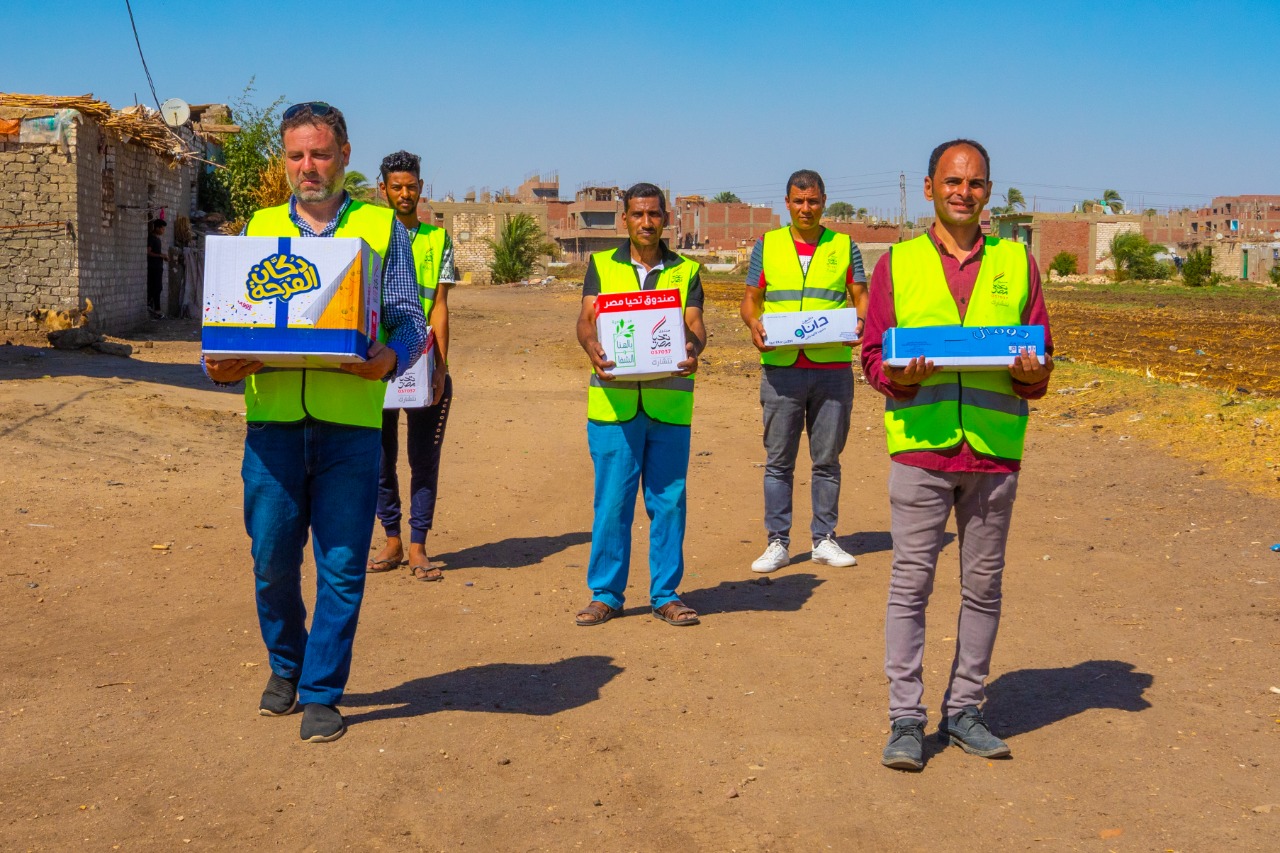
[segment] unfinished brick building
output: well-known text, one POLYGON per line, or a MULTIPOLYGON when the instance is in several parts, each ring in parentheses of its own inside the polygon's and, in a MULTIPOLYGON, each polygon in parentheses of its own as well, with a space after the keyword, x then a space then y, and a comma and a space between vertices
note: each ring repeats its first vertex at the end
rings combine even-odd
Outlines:
POLYGON ((700 195, 676 197, 673 213, 679 249, 694 249, 721 251, 749 247, 767 231, 780 227, 780 216, 768 205, 760 206, 739 202, 713 202, 700 195))
MULTIPOLYGON (((185 156, 196 149, 206 152, 190 126, 171 134, 154 114, 138 108, 118 112, 90 97, 62 99, 0 94, 0 323, 6 330, 35 329, 31 313, 38 308, 68 309, 94 302, 90 323, 101 331, 122 333, 146 321, 146 241, 149 221, 159 215, 170 221, 193 212, 199 165, 185 156)), ((163 242, 172 243, 174 227, 168 228, 163 242)))

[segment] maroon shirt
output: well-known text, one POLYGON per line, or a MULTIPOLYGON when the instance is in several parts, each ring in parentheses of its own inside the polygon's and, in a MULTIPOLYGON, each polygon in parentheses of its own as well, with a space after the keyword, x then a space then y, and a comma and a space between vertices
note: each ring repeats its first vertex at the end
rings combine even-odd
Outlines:
MULTIPOLYGON (((862 339, 861 362, 866 381, 874 388, 891 399, 904 400, 913 398, 918 390, 918 386, 899 386, 887 378, 882 367, 884 330, 897 326, 894 302, 890 254, 886 253, 878 261, 870 282, 868 310, 862 339)), ((998 458, 978 453, 963 439, 958 446, 941 450, 899 452, 892 457, 894 462, 932 470, 950 472, 1010 473, 1020 470, 1020 460, 998 458)), ((939 242, 930 227, 928 234, 939 253, 948 286, 963 322, 979 271, 985 244, 981 240, 964 259, 954 257, 939 242)), ((1046 353, 1051 356, 1053 347, 1047 310, 1044 303, 1040 274, 1034 258, 1029 255, 1029 286, 1027 303, 1022 315, 1022 325, 1044 326, 1046 353)), ((1039 400, 1047 392, 1048 378, 1041 382, 1029 385, 1013 382, 1013 391, 1025 400, 1039 400)))

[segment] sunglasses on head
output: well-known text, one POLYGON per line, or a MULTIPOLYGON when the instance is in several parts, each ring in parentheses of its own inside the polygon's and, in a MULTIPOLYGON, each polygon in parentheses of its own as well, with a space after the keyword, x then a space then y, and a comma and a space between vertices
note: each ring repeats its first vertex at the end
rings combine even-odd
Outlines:
POLYGON ((337 109, 324 102, 303 102, 289 107, 284 112, 282 116, 284 120, 289 120, 300 115, 305 111, 312 115, 319 117, 327 115, 331 113, 336 113, 337 109))

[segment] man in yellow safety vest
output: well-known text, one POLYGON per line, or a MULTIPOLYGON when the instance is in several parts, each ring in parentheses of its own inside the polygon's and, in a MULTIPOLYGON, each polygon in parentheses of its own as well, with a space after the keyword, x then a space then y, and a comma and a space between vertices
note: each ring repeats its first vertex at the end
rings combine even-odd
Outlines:
POLYGON ((336 706, 345 691, 362 597, 377 494, 377 474, 386 380, 409 368, 422 352, 427 334, 408 235, 389 209, 354 201, 344 190, 344 172, 351 153, 342 112, 324 102, 308 102, 285 109, 280 129, 286 176, 294 194, 286 204, 257 211, 244 231, 250 237, 361 237, 383 260, 381 322, 387 341, 370 343, 367 360, 334 370, 264 368, 262 362, 243 359, 204 360, 209 378, 226 385, 245 381, 247 431, 242 469, 246 529, 251 539, 258 616, 272 671, 258 707, 262 716, 284 716, 302 704, 301 738, 310 742, 331 742, 345 734, 345 721, 336 706), (300 578, 303 550, 310 532, 315 560, 317 590, 311 626, 308 632, 300 578))
POLYGON ((1028 415, 1028 401, 1045 395, 1052 367, 1052 342, 1038 269, 1023 244, 982 235, 979 218, 991 195, 990 161, 985 149, 973 140, 959 139, 940 144, 932 153, 923 193, 934 205, 935 221, 926 234, 895 246, 878 263, 873 275, 861 360, 867 381, 887 397, 884 418, 891 461, 889 480, 893 563, 886 623, 885 672, 889 679, 891 732, 881 763, 894 769, 922 770, 925 714, 922 680, 926 609, 949 516, 954 512, 959 533, 962 595, 954 661, 943 701, 939 735, 970 753, 989 758, 1009 757, 1010 747, 992 733, 981 712, 1000 615, 1002 574, 1028 415), (883 362, 883 335, 887 328, 962 324, 969 326, 1040 325, 1045 329, 1045 362, 1022 347, 1008 371, 945 373, 928 358, 915 357, 903 368, 883 362))
POLYGON ((785 192, 791 225, 766 233, 753 249, 740 315, 761 355, 760 399, 762 404, 766 461, 764 473, 764 515, 767 549, 750 565, 753 572, 768 573, 789 565, 794 473, 801 433, 807 432, 811 462, 812 562, 835 567, 856 566, 856 560, 835 541, 841 485, 840 456, 848 437, 854 390, 851 347, 842 345, 775 350, 766 340, 762 318, 767 313, 857 308, 859 332, 868 297, 861 253, 849 236, 826 228, 821 221, 827 198, 822 177, 812 170, 799 170, 789 177, 785 192))
POLYGON ((661 237, 668 220, 665 194, 654 184, 638 183, 623 193, 623 209, 629 240, 617 249, 593 253, 585 276, 577 336, 593 367, 588 389, 588 442, 595 469, 594 516, 587 579, 593 599, 575 618, 579 626, 598 626, 622 612, 629 569, 632 525, 637 490, 642 484, 645 506, 651 520, 649 557, 650 569, 649 601, 654 616, 674 626, 697 625, 698 613, 681 602, 676 591, 684 571, 683 544, 686 519, 686 478, 689 461, 694 375, 707 339, 702 317, 703 296, 698 264, 671 251, 661 237), (596 300, 603 294, 673 289, 679 291, 686 336, 685 358, 677 363, 670 377, 638 382, 614 377, 596 330, 596 300))

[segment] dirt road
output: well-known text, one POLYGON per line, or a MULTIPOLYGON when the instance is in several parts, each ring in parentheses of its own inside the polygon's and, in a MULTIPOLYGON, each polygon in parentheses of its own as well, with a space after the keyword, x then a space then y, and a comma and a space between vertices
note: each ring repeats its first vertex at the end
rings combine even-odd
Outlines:
MULTIPOLYGON (((204 382, 190 328, 125 360, 16 345, 0 348, 0 539, 4 544, 0 648, 0 848, 44 850, 816 850, 1272 851, 1280 836, 1280 553, 1280 502, 1258 498, 1141 444, 1033 422, 1005 584, 1005 609, 987 715, 1012 745, 1014 760, 994 763, 935 747, 922 775, 888 771, 877 763, 887 730, 882 635, 890 556, 880 401, 860 383, 846 463, 840 532, 861 563, 851 570, 812 566, 803 553, 765 586, 745 569, 762 548, 757 378, 739 326, 725 310, 710 311, 713 350, 698 387, 684 599, 703 613, 702 626, 676 630, 645 612, 645 525, 640 523, 627 617, 590 630, 574 627, 571 614, 584 604, 592 474, 585 443, 584 361, 569 340, 578 300, 572 289, 459 289, 452 298, 456 395, 442 472, 438 527, 427 544, 446 570, 443 584, 415 584, 402 573, 370 577, 346 702, 350 732, 331 746, 300 743, 297 716, 272 720, 255 714, 267 668, 254 613, 239 481, 243 401, 204 382)), ((925 686, 934 717, 950 661, 958 597, 955 543, 946 548, 930 615, 925 686)), ((808 515, 804 465, 797 487, 798 532, 808 515)))

